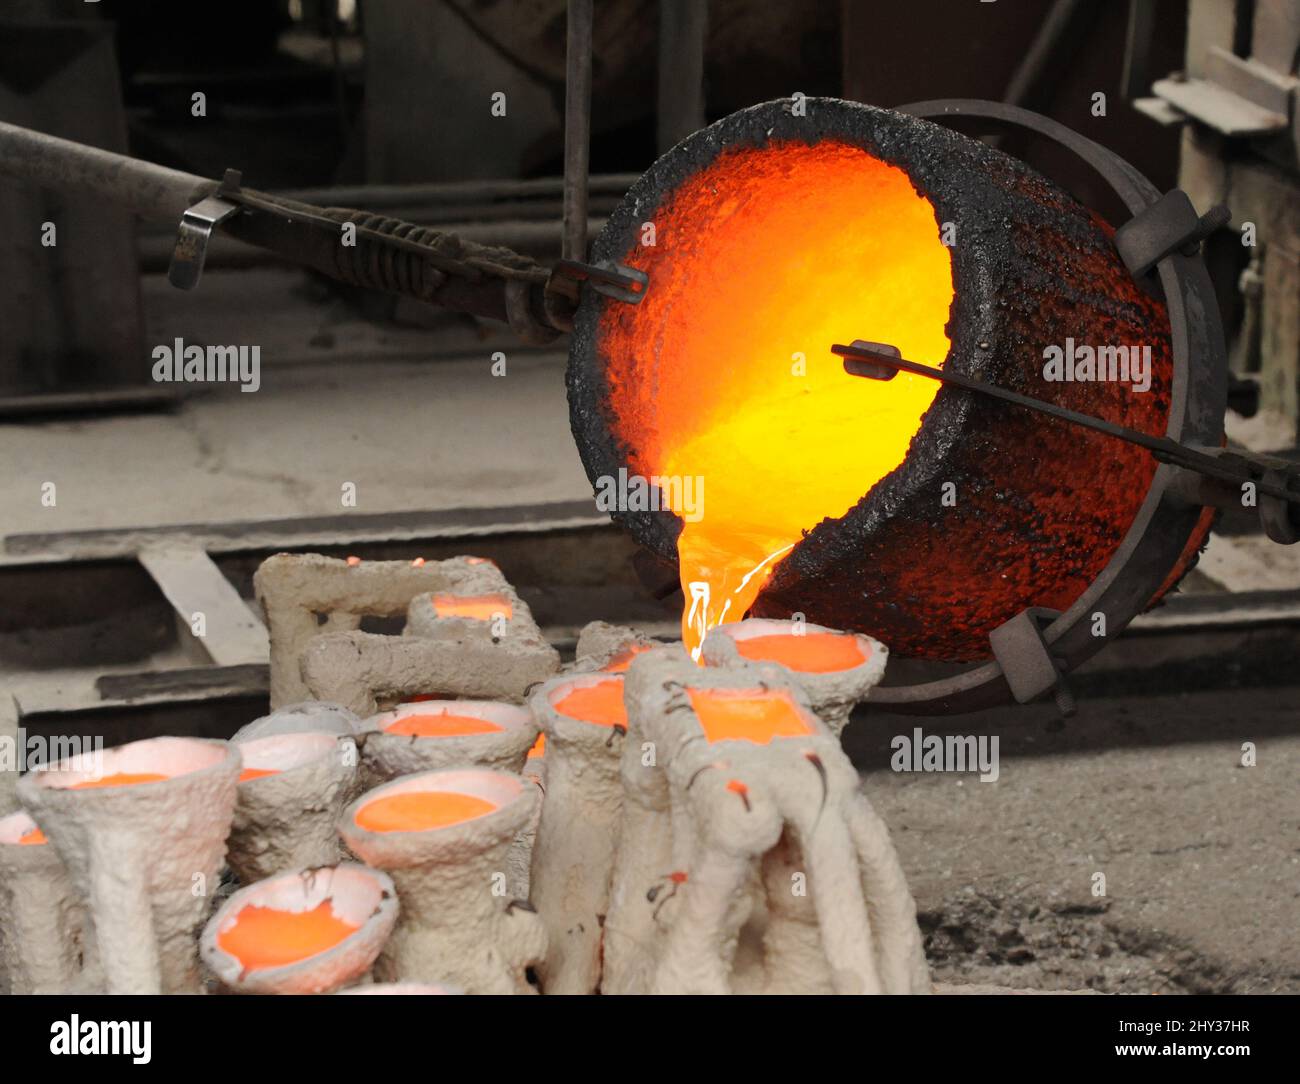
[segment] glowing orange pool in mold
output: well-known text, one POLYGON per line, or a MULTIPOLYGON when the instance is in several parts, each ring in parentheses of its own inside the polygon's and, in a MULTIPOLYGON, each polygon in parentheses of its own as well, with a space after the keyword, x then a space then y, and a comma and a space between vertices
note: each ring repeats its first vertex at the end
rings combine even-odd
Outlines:
POLYGON ((280 769, 264 769, 252 767, 242 769, 239 779, 239 783, 272 775, 280 774, 280 769))
POLYGON ((805 736, 814 733, 797 706, 786 693, 760 690, 706 689, 692 688, 687 690, 692 708, 699 719, 707 740, 711 743, 726 740, 744 740, 760 744, 768 744, 775 738, 805 736))
POLYGON ((503 595, 495 594, 476 596, 462 596, 447 594, 435 594, 432 600, 437 616, 441 618, 450 617, 460 617, 488 621, 499 615, 508 620, 512 617, 512 606, 510 600, 503 595))
POLYGON ((538 735, 538 738, 527 754, 527 759, 535 759, 545 756, 546 740, 546 735, 543 733, 538 735))
POLYGON ((99 779, 86 781, 72 785, 69 789, 97 789, 130 786, 167 780, 167 775, 156 773, 128 773, 122 772, 105 776, 99 779))
POLYGON ((778 634, 751 637, 735 641, 739 654, 748 660, 778 663, 796 671, 822 673, 850 669, 862 664, 868 659, 859 642, 854 637, 832 633, 806 633, 802 635, 778 634))
POLYGON ((358 826, 369 831, 381 833, 400 832, 418 832, 445 827, 489 814, 499 807, 495 804, 476 796, 449 791, 414 791, 378 798, 362 806, 355 819, 358 826))
POLYGON ((398 719, 384 730, 388 734, 423 737, 449 737, 501 732, 505 729, 497 724, 479 717, 443 711, 433 713, 409 714, 398 719))
POLYGON ((555 703, 556 710, 563 715, 585 722, 605 726, 627 726, 627 717, 623 697, 623 679, 611 678, 594 684, 574 688, 555 703))
POLYGON ((19 838, 18 845, 28 846, 31 845, 42 845, 48 842, 47 837, 38 826, 29 830, 19 838))
POLYGON ((240 961, 246 971, 251 971, 283 966, 307 959, 336 946, 360 927, 335 915, 329 901, 325 900, 311 910, 293 912, 252 905, 245 906, 237 914, 234 924, 217 936, 218 948, 240 961))

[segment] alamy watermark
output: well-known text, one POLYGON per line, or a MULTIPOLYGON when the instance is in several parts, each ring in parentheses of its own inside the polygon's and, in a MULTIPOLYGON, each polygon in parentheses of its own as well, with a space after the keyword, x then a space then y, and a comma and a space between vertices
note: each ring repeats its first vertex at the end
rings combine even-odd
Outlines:
POLYGON ((72 761, 65 766, 71 771, 102 775, 102 756, 104 748, 102 736, 50 735, 31 733, 20 725, 14 735, 0 735, 0 772, 23 772, 43 766, 53 766, 65 761, 72 761))
POLYGON ((260 346, 213 346, 185 345, 178 336, 172 345, 158 345, 152 352, 153 359, 152 376, 156 383, 239 383, 241 392, 256 392, 260 386, 260 346))
POLYGON ((892 757, 889 764, 894 772, 979 772, 980 782, 996 782, 1000 776, 999 753, 999 737, 995 735, 925 735, 919 726, 909 735, 896 735, 891 740, 892 757))
POLYGON ((66 1020, 57 1020, 51 1025, 49 1049, 52 1055, 93 1055, 130 1056, 134 1064, 148 1064, 151 1060, 151 1021, 123 1020, 116 1021, 84 1019, 74 1013, 66 1020))
POLYGON ((1067 337, 1064 345, 1050 345, 1043 349, 1043 379, 1049 382, 1099 382, 1130 383, 1134 392, 1146 392, 1151 388, 1152 365, 1152 349, 1150 345, 1101 345, 1077 344, 1072 337, 1067 337))
POLYGON ((595 496, 597 508, 604 512, 622 511, 627 512, 674 511, 686 522, 700 522, 704 513, 704 477, 698 476, 655 475, 647 477, 631 474, 624 468, 620 468, 615 476, 603 475, 596 479, 595 496))

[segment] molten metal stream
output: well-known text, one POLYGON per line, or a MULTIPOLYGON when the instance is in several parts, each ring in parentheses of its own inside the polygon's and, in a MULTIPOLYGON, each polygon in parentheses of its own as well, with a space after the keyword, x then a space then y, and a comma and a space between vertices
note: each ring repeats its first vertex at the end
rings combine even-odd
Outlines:
POLYGON ((951 346, 946 330, 953 293, 951 261, 932 207, 902 170, 845 143, 828 140, 810 146, 795 142, 731 149, 684 183, 654 215, 658 244, 639 246, 628 262, 648 273, 652 284, 641 304, 608 306, 601 331, 615 427, 640 475, 678 480, 674 491, 659 487, 685 523, 677 544, 685 606, 682 635, 694 658, 709 628, 744 617, 779 561, 821 520, 843 516, 901 461, 938 389, 934 382, 904 374, 887 383, 850 378, 829 351, 831 343, 859 338, 891 343, 906 357, 941 367, 951 346), (686 479, 703 479, 703 508, 688 508, 686 479))

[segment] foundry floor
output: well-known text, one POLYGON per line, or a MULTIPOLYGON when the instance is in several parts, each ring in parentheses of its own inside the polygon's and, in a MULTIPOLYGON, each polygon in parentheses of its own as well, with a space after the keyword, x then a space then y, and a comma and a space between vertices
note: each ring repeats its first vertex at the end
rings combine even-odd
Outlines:
POLYGON ((1092 988, 1108 992, 1300 992, 1300 787, 1300 729, 1295 710, 1298 689, 1286 687, 1086 701, 1064 728, 1053 729, 1053 708, 1036 706, 944 721, 900 716, 862 716, 846 732, 845 745, 864 772, 865 791, 891 830, 919 907, 935 980, 1048 989, 1092 988), (1001 777, 987 784, 970 775, 896 773, 888 769, 891 736, 923 733, 975 733, 987 727, 1001 735, 1001 777), (1256 743, 1257 766, 1240 767, 1243 741, 1256 743), (1105 873, 1105 898, 1092 896, 1093 874, 1105 873))

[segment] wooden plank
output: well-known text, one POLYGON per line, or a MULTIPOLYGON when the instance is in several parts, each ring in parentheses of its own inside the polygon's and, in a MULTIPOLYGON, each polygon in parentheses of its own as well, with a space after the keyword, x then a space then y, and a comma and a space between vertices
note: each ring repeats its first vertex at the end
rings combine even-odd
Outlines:
POLYGON ((1240 137, 1273 134, 1284 130, 1289 122, 1285 116, 1265 109, 1206 80, 1192 79, 1181 81, 1166 79, 1157 81, 1153 88, 1155 94, 1186 114, 1208 125, 1228 137, 1240 137))
POLYGON ((181 619, 182 625, 193 630, 198 626, 197 639, 217 666, 267 664, 269 657, 268 632, 202 547, 179 544, 163 544, 142 549, 139 554, 139 562, 153 578, 181 619))

